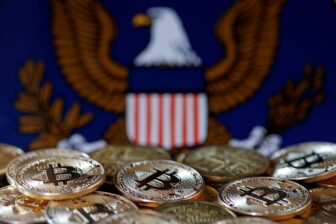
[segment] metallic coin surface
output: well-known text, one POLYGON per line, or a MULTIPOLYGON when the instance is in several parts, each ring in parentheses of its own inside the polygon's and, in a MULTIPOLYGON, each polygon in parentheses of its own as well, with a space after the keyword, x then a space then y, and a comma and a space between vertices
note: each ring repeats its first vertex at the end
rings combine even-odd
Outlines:
POLYGON ((172 215, 183 224, 208 224, 223 220, 229 218, 235 217, 235 214, 222 206, 211 203, 206 202, 194 201, 185 201, 183 202, 167 203, 156 208, 155 210, 162 213, 172 215))
POLYGON ((8 186, 0 189, 0 223, 30 223, 34 224, 35 223, 43 223, 46 221, 43 212, 45 208, 49 202, 44 200, 41 200, 30 198, 22 194, 13 187, 12 186, 8 186))
POLYGON ((309 191, 302 186, 294 182, 270 177, 252 177, 248 178, 243 178, 227 183, 220 192, 220 198, 223 205, 235 212, 247 215, 258 216, 275 220, 287 219, 304 213, 311 208, 311 197, 309 191))
POLYGON ((316 188, 314 188, 309 190, 312 196, 312 199, 314 203, 322 204, 323 203, 336 200, 336 188, 320 187, 316 188))
POLYGON ((16 147, 11 145, 5 144, 0 143, 0 176, 6 175, 5 174, 7 165, 11 162, 10 161, 23 154, 24 153, 22 149, 16 147))
POLYGON ((119 214, 110 216, 97 223, 99 224, 181 224, 174 218, 157 212, 146 210, 141 210, 143 211, 138 211, 119 214))
POLYGON ((202 147, 194 151, 190 151, 184 158, 183 162, 199 171, 206 180, 213 182, 222 182, 244 177, 253 176, 257 176, 265 173, 269 166, 269 159, 264 156, 253 150, 249 150, 222 145, 223 146, 214 146, 202 147))
POLYGON ((95 191, 105 180, 105 175, 103 166, 96 161, 88 158, 80 157, 51 156, 43 158, 38 157, 33 159, 22 168, 18 173, 16 177, 16 186, 19 191, 31 197, 50 200, 61 200, 78 197, 95 191))
POLYGON ((293 180, 300 180, 307 183, 314 182, 330 178, 336 175, 336 144, 329 143, 323 142, 308 142, 289 147, 279 151, 272 155, 272 159, 275 163, 275 167, 272 175, 275 177, 293 180))
POLYGON ((147 161, 142 161, 130 163, 118 171, 116 178, 116 188, 126 197, 144 206, 155 207, 163 203, 194 199, 200 196, 204 187, 204 183, 201 175, 194 169, 186 165, 169 160, 145 160, 147 161))
POLYGON ((171 158, 167 151, 161 148, 157 148, 147 147, 132 145, 108 145, 107 147, 100 149, 96 151, 89 156, 99 162, 104 166, 107 176, 106 181, 110 183, 114 183, 114 178, 118 170, 125 165, 131 162, 146 160, 163 159, 171 159, 171 158))
POLYGON ((316 182, 317 185, 327 187, 336 187, 336 176, 335 176, 333 177, 332 177, 328 179, 323 180, 316 182))
POLYGON ((29 152, 18 157, 12 160, 8 165, 6 169, 6 175, 8 183, 12 185, 13 186, 15 186, 15 179, 17 174, 21 168, 26 166, 26 164, 30 162, 33 158, 41 157, 41 158, 53 156, 78 156, 88 158, 90 157, 85 153, 69 149, 60 149, 52 148, 50 149, 45 149, 29 152))
POLYGON ((275 224, 277 223, 266 219, 254 217, 240 217, 238 218, 232 218, 217 222, 213 223, 216 224, 275 224))
POLYGON ((51 201, 47 207, 45 212, 47 219, 48 223, 57 224, 67 223, 68 224, 95 223, 107 217, 107 216, 137 210, 137 206, 132 202, 122 196, 105 192, 97 191, 95 192, 78 198, 60 201, 51 201))
POLYGON ((198 201, 203 201, 213 203, 218 203, 219 201, 219 195, 217 191, 217 190, 210 186, 206 185, 205 185, 204 189, 201 195, 197 200, 198 201))

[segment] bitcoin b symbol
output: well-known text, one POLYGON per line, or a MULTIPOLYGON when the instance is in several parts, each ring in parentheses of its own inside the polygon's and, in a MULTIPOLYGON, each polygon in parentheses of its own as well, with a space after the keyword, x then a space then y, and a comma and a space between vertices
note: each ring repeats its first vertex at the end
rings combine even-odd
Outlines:
POLYGON ((108 207, 102 204, 95 203, 95 204, 89 207, 85 208, 79 208, 74 210, 73 213, 74 213, 69 219, 69 221, 86 221, 86 223, 95 223, 98 221, 94 219, 95 214, 96 215, 101 216, 100 218, 103 218, 116 213, 114 211, 109 209, 108 207))
POLYGON ((313 164, 323 162, 324 160, 318 153, 312 152, 311 154, 307 155, 297 158, 290 160, 285 160, 286 163, 290 166, 294 168, 305 168, 309 167, 313 164))
POLYGON ((138 187, 140 188, 144 187, 144 190, 148 190, 152 188, 154 189, 161 190, 167 190, 171 189, 172 185, 173 184, 177 183, 180 181, 178 177, 174 176, 176 175, 176 172, 170 173, 171 174, 168 173, 169 169, 164 169, 166 170, 162 171, 155 169, 156 172, 152 174, 144 179, 139 181, 135 181, 139 184, 138 187), (169 179, 166 180, 161 178, 166 175, 167 176, 169 176, 169 179), (159 183, 159 185, 157 184, 154 185, 153 181, 155 181, 159 183))
POLYGON ((283 199, 287 197, 287 193, 285 191, 277 189, 275 189, 267 187, 259 187, 255 188, 247 187, 242 187, 240 190, 244 192, 244 193, 239 196, 244 196, 246 195, 251 197, 262 201, 266 203, 267 206, 271 205, 276 203, 281 205, 285 202, 286 204, 287 202, 283 199))

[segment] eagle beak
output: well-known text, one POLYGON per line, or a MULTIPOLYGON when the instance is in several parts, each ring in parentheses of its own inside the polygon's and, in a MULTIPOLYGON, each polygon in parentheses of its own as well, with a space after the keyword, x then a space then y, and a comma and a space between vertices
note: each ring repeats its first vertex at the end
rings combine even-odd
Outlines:
POLYGON ((137 27, 144 26, 150 26, 152 22, 150 17, 148 15, 144 14, 137 14, 132 18, 132 22, 133 26, 137 27))

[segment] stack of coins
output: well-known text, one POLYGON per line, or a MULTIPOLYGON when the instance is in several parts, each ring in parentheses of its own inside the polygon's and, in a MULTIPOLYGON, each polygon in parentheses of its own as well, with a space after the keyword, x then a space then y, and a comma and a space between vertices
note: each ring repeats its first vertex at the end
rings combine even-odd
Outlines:
POLYGON ((11 223, 57 223, 146 224, 234 224, 257 224, 336 223, 336 144, 320 142, 308 142, 283 149, 268 158, 253 150, 220 145, 208 146, 186 151, 178 155, 173 161, 168 152, 162 149, 129 145, 110 145, 96 151, 90 155, 69 149, 47 149, 26 153, 13 146, 0 144, 0 177, 4 187, 0 188, 0 222, 11 223))

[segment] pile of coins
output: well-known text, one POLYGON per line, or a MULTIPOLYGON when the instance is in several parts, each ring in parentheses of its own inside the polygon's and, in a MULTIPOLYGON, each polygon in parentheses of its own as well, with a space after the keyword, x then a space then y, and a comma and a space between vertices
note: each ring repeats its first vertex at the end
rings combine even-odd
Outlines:
POLYGON ((208 146, 181 152, 172 159, 168 152, 160 148, 153 148, 130 145, 110 145, 89 155, 78 151, 67 149, 45 149, 26 153, 14 146, 0 144, 0 176, 1 180, 0 197, 0 223, 57 223, 142 224, 235 224, 270 224, 274 223, 289 224, 303 223, 307 224, 324 223, 336 223, 336 144, 321 142, 308 142, 283 149, 268 158, 253 150, 231 147, 224 145, 208 146))

